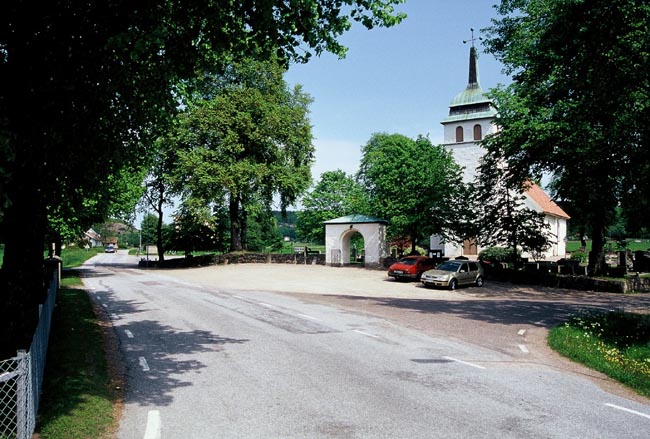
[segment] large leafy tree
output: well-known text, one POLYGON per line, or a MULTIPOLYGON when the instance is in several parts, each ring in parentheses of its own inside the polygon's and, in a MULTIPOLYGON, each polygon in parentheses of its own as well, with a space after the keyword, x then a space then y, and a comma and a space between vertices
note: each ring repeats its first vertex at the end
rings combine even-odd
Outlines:
POLYGON ((411 240, 414 253, 416 244, 421 238, 434 234, 450 237, 455 236, 459 226, 456 221, 459 211, 463 209, 464 201, 463 187, 460 166, 455 162, 451 153, 440 145, 433 145, 429 139, 421 136, 414 140, 402 135, 381 133, 374 134, 362 150, 362 156, 358 178, 368 195, 373 213, 390 221, 388 232, 391 238, 407 238, 411 240))
POLYGON ((96 2, 58 0, 42 3, 36 8, 29 2, 18 0, 4 5, 0 17, 0 182, 0 204, 5 250, 2 279, 3 301, 0 334, 0 354, 10 354, 16 346, 27 347, 42 289, 41 270, 48 206, 72 205, 78 211, 106 187, 106 168, 117 171, 126 164, 143 162, 147 147, 176 109, 178 97, 170 91, 180 80, 194 77, 197 71, 214 71, 216 62, 249 54, 263 58, 274 53, 287 62, 291 60, 306 61, 311 54, 326 50, 341 55, 346 51, 338 42, 339 36, 349 28, 352 20, 360 21, 367 27, 390 25, 400 22, 402 15, 394 13, 393 6, 403 0, 254 0, 250 1, 214 0, 111 0, 96 2))
POLYGON ((650 72, 646 67, 650 61, 650 33, 646 32, 650 24, 650 3, 636 0, 503 0, 497 10, 501 16, 488 30, 487 49, 505 64, 507 73, 513 74, 513 84, 494 92, 494 100, 500 112, 495 122, 502 128, 500 134, 485 144, 489 150, 493 144, 502 152, 502 157, 521 182, 531 176, 538 180, 544 172, 553 174, 556 196, 574 206, 591 231, 592 249, 588 268, 592 274, 601 274, 605 271, 604 235, 608 225, 613 221, 615 209, 621 200, 638 199, 637 206, 647 205, 648 191, 646 173, 648 166, 648 122, 650 115, 650 72))
POLYGON ((323 173, 311 192, 303 197, 302 202, 303 208, 297 215, 297 232, 300 238, 308 242, 323 244, 325 240, 325 228, 324 221, 351 214, 369 214, 369 207, 365 192, 359 183, 350 175, 341 170, 334 170, 323 173))
POLYGON ((229 212, 231 251, 247 250, 247 219, 251 209, 269 210, 275 196, 279 197, 282 209, 296 201, 297 197, 308 188, 311 182, 310 166, 313 158, 311 127, 308 117, 308 106, 312 99, 297 86, 291 91, 283 80, 284 69, 274 61, 249 62, 231 65, 224 75, 205 82, 200 98, 193 100, 186 111, 179 115, 178 144, 178 165, 179 181, 185 192, 196 198, 203 197, 208 204, 226 198, 229 212))

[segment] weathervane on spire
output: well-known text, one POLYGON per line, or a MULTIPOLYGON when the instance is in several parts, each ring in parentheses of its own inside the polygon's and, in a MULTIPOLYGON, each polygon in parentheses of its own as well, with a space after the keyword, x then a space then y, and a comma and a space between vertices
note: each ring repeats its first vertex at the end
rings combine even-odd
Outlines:
POLYGON ((477 40, 482 41, 482 37, 479 37, 475 38, 474 35, 474 28, 470 28, 471 32, 471 39, 469 40, 463 40, 464 45, 465 44, 469 42, 471 42, 472 47, 474 47, 474 42, 477 40))

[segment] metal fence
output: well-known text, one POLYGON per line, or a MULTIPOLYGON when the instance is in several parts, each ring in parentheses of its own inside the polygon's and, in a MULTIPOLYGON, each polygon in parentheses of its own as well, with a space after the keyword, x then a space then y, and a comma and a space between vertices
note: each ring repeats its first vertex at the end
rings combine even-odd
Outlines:
POLYGON ((19 351, 16 357, 0 362, 0 438, 30 439, 35 429, 36 417, 40 400, 52 315, 54 309, 59 283, 59 271, 55 270, 45 301, 39 308, 39 321, 28 352, 19 351))

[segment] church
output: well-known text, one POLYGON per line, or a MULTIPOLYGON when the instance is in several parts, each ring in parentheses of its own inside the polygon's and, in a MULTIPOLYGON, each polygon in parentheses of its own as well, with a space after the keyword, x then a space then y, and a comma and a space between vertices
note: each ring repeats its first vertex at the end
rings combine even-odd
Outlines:
MULTIPOLYGON (((476 176, 480 158, 485 153, 480 143, 485 136, 499 131, 494 122, 497 111, 490 99, 486 96, 479 83, 478 56, 472 39, 469 60, 469 74, 467 87, 453 98, 449 106, 449 114, 441 123, 444 128, 444 146, 451 151, 456 162, 464 168, 463 179, 465 183, 472 183, 476 176)), ((549 240, 553 243, 542 257, 546 259, 557 259, 565 256, 566 250, 567 222, 569 217, 538 185, 534 184, 525 193, 524 207, 544 214, 544 220, 549 226, 549 240)), ((481 250, 474 240, 468 240, 461 245, 451 242, 445 242, 438 236, 430 236, 430 248, 432 253, 452 258, 459 256, 476 257, 481 250)))

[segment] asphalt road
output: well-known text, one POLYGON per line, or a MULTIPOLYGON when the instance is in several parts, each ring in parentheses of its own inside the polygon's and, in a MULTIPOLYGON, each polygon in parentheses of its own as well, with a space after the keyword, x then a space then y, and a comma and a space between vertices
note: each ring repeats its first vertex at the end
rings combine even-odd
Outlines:
POLYGON ((249 265, 166 271, 136 269, 134 259, 121 252, 114 255, 99 255, 84 266, 84 282, 92 297, 110 315, 126 369, 127 389, 118 438, 483 438, 646 438, 650 429, 650 401, 633 395, 599 374, 570 363, 549 351, 544 342, 546 330, 573 312, 586 308, 649 308, 650 296, 622 296, 488 284, 483 288, 467 288, 452 292, 424 289, 413 283, 397 283, 378 271, 311 266, 249 265))

